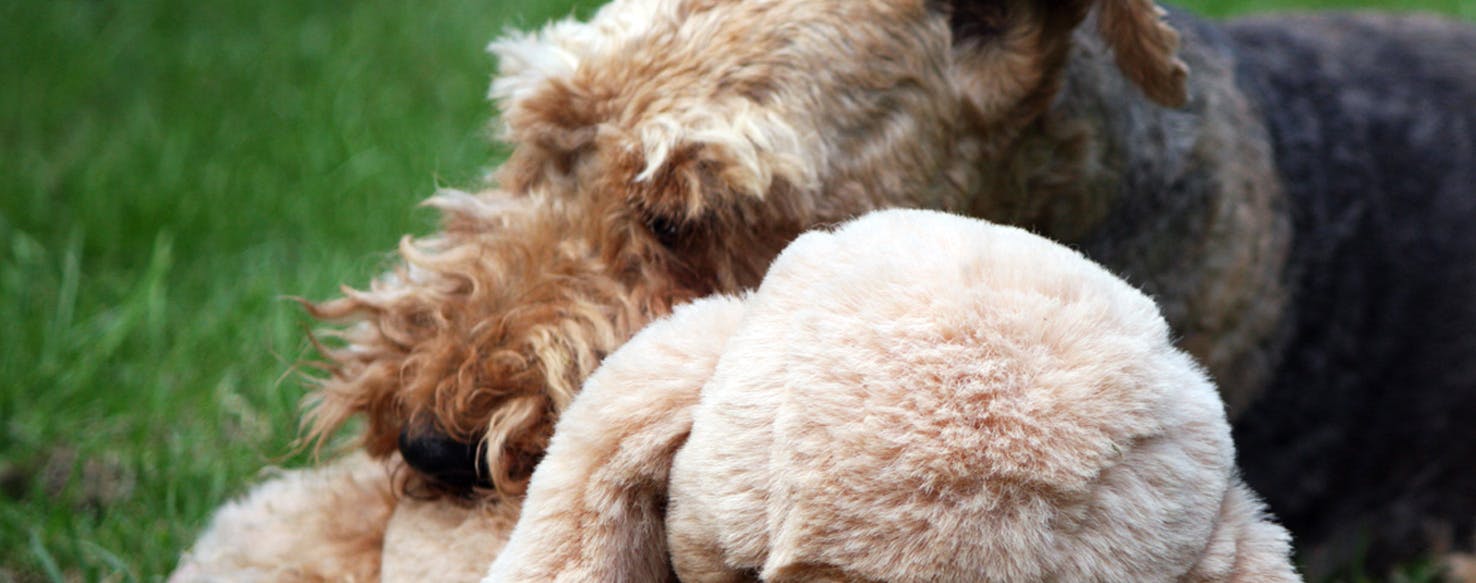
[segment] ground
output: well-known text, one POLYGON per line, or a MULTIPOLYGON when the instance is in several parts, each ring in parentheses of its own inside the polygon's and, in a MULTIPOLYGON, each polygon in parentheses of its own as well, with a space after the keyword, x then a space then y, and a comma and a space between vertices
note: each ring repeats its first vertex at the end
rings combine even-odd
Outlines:
MULTIPOLYGON (((401 234, 429 230, 433 213, 413 207, 440 185, 467 185, 502 156, 485 138, 490 109, 483 98, 492 64, 481 48, 504 27, 533 25, 570 12, 585 13, 598 1, 448 0, 409 3, 385 0, 333 3, 269 0, 186 1, 18 0, 0 4, 0 421, 0 581, 14 580, 156 580, 168 572, 215 506, 253 482, 262 466, 309 464, 312 454, 293 448, 298 400, 304 390, 292 367, 310 350, 302 331, 311 323, 286 295, 326 298, 340 282, 362 283, 381 266, 401 234)), ((1379 0, 1193 0, 1179 4, 1217 16, 1277 8, 1375 6, 1379 0)), ((1390 6, 1417 7, 1476 19, 1476 3, 1468 0, 1383 0, 1390 6)), ((1409 577, 1420 580, 1426 570, 1413 565, 1409 577)))

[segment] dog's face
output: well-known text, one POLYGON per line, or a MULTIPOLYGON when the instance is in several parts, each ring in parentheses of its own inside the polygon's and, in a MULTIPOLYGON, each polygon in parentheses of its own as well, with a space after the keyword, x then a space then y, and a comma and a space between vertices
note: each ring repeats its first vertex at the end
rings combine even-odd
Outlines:
MULTIPOLYGON (((1092 1, 1001 0, 982 2, 923 0, 614 0, 587 23, 568 21, 492 44, 502 66, 491 93, 502 109, 503 137, 515 148, 489 193, 438 197, 446 228, 435 237, 401 246, 406 266, 369 289, 314 308, 320 318, 364 320, 342 332, 347 345, 327 351, 335 372, 313 396, 310 432, 322 437, 359 412, 368 417, 365 446, 379 456, 399 450, 408 463, 435 482, 464 492, 477 485, 516 494, 542 453, 554 419, 605 355, 678 301, 757 284, 771 259, 800 232, 886 206, 963 210, 979 188, 979 161, 997 151, 1050 105, 1070 40, 1092 1)), ((1115 21, 1119 57, 1143 48, 1142 31, 1165 33, 1150 0, 1112 0, 1102 8, 1103 31, 1115 21)), ((1153 76, 1173 75, 1171 39, 1139 84, 1173 84, 1153 76)))

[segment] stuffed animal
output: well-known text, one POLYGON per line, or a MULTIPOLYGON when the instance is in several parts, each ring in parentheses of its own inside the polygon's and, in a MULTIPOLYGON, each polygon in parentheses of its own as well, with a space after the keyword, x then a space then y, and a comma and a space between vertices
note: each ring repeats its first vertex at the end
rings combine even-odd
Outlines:
POLYGON ((473 580, 494 562, 487 581, 661 581, 676 573, 685 581, 733 580, 1017 581, 1028 580, 1171 581, 1295 581, 1288 537, 1236 475, 1224 407, 1200 368, 1170 344, 1167 327, 1152 300, 1071 250, 1014 228, 927 211, 883 211, 826 232, 807 233, 786 249, 755 293, 702 299, 647 327, 599 368, 560 422, 526 500, 488 507, 439 498, 418 500, 392 488, 395 464, 355 454, 324 467, 287 472, 221 510, 172 581, 473 580))
POLYGON ((203 534, 169 578, 170 583, 229 581, 293 582, 349 581, 364 582, 477 581, 506 539, 518 516, 519 500, 493 506, 443 497, 423 497, 404 491, 395 460, 375 460, 359 451, 319 467, 282 471, 242 497, 220 508, 203 534))
POLYGON ((780 255, 756 292, 702 299, 647 327, 605 361, 559 421, 546 457, 533 475, 521 517, 484 581, 738 581, 1297 581, 1288 536, 1238 477, 1224 406, 1201 368, 1174 345, 1154 301, 1072 250, 1015 228, 928 211, 883 211, 826 232, 804 234, 780 255))

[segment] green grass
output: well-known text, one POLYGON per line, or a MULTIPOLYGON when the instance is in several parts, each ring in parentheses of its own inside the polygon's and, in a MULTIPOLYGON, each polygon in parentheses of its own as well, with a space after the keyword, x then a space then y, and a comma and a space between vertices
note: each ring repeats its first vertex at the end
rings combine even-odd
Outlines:
MULTIPOLYGON (((492 64, 481 48, 499 30, 570 13, 570 1, 479 0, 316 2, 299 0, 189 1, 11 0, 0 5, 0 420, 0 580, 154 580, 167 573, 216 505, 245 488, 264 465, 307 463, 291 446, 302 386, 289 372, 306 352, 304 315, 284 295, 324 298, 341 282, 362 283, 383 264, 399 235, 431 229, 432 215, 413 206, 440 185, 467 185, 499 158, 484 132, 491 111, 483 98, 492 64)), ((1189 4, 1220 14, 1270 7, 1270 0, 1198 1, 1189 4)), ((1469 0, 1400 2, 1472 18, 1476 9, 1469 0)), ((1350 2, 1308 0, 1304 6, 1348 6, 1350 2)))

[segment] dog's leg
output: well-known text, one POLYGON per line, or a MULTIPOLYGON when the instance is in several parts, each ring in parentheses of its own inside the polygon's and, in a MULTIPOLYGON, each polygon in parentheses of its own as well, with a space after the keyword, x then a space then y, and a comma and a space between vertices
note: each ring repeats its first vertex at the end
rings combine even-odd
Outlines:
POLYGON ((169 581, 176 583, 206 581, 378 581, 382 545, 386 526, 395 503, 387 468, 359 452, 322 468, 288 471, 252 490, 244 497, 221 508, 191 551, 186 554, 169 581))
POLYGON ((560 420, 546 456, 535 471, 518 525, 484 581, 548 581, 655 582, 669 579, 664 520, 667 479, 672 457, 690 432, 692 413, 726 343, 744 313, 741 300, 717 297, 678 308, 669 319, 650 325, 604 362, 560 420))

